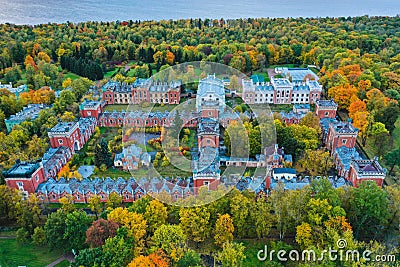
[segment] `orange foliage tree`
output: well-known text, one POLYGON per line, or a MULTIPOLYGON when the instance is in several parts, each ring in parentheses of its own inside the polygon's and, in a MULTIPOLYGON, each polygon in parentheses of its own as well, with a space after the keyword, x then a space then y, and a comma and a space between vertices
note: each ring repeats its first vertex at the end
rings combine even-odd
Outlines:
POLYGON ((163 256, 159 255, 159 253, 151 253, 150 255, 146 256, 144 256, 142 255, 132 260, 128 265, 128 267, 168 267, 168 263, 163 256))
POLYGON ((340 109, 348 109, 350 105, 350 101, 353 96, 357 96, 358 89, 354 86, 349 84, 342 84, 344 85, 340 85, 332 87, 328 90, 328 97, 334 99, 336 103, 338 103, 340 109))

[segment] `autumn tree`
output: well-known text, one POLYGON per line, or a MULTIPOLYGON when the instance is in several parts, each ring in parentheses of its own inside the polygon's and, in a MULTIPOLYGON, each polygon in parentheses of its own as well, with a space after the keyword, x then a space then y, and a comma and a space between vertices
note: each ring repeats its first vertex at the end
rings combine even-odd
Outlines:
POLYGON ((86 234, 86 241, 85 241, 91 248, 98 247, 102 246, 107 238, 114 237, 116 234, 118 228, 118 224, 112 221, 100 218, 100 219, 93 222, 91 226, 87 229, 86 234))
POLYGON ((119 194, 116 192, 111 192, 109 195, 106 203, 106 207, 109 208, 113 209, 119 207, 121 204, 123 200, 123 197, 119 194))
POLYGON ((184 232, 189 239, 197 243, 202 242, 210 235, 210 224, 209 220, 210 218, 210 214, 207 208, 203 206, 199 207, 187 208, 181 208, 179 213, 181 225, 184 232))
POLYGON ((113 210, 107 215, 107 219, 115 222, 122 226, 126 227, 128 235, 134 239, 135 249, 135 255, 139 255, 143 249, 144 245, 144 237, 146 233, 146 221, 143 217, 143 215, 128 211, 129 210, 125 208, 119 207, 113 210))
POLYGON ((353 96, 357 96, 358 89, 354 86, 349 84, 342 84, 344 85, 340 85, 329 88, 328 92, 328 96, 329 98, 333 98, 334 100, 338 105, 340 109, 348 109, 350 105, 350 101, 353 96))
POLYGON ((306 150, 304 155, 299 161, 299 162, 304 169, 309 173, 314 176, 319 175, 327 175, 327 172, 334 166, 332 156, 331 156, 329 151, 325 151, 324 149, 319 149, 317 150, 306 150))
POLYGON ((144 217, 147 223, 148 228, 148 232, 152 233, 162 225, 165 224, 168 217, 168 214, 167 209, 164 205, 164 204, 157 200, 152 200, 146 208, 146 210, 144 214, 144 217))
POLYGON ((103 204, 101 201, 101 197, 98 195, 96 195, 92 194, 89 199, 88 201, 88 205, 92 212, 94 212, 96 216, 96 220, 97 219, 99 214, 103 211, 103 204))
POLYGON ((223 214, 225 215, 220 215, 216 222, 215 226, 214 235, 215 244, 220 247, 226 242, 232 242, 233 238, 234 227, 233 222, 229 214, 223 214))

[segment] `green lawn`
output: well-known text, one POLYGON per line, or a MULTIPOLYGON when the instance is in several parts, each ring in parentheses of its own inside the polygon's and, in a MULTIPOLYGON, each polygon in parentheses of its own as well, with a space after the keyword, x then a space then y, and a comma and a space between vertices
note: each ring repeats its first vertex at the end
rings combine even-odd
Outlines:
POLYGON ((60 257, 63 253, 60 251, 50 251, 47 247, 43 247, 37 246, 30 244, 20 244, 14 239, 0 239, 0 266, 5 267, 27 266, 32 267, 41 267, 45 266, 60 257))
POLYGON ((115 73, 118 72, 119 69, 117 68, 114 69, 109 71, 104 74, 104 78, 107 79, 108 79, 114 76, 115 73))
POLYGON ((63 260, 63 261, 56 265, 54 266, 57 267, 66 267, 70 266, 70 262, 66 260, 63 260))
POLYGON ((68 73, 64 74, 64 77, 65 79, 70 78, 72 80, 74 80, 77 79, 82 77, 76 74, 71 72, 66 72, 68 73))

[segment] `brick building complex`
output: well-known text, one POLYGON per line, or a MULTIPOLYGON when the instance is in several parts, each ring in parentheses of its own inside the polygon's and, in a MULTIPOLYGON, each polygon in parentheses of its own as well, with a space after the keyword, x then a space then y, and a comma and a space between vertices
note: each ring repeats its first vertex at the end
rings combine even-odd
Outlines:
POLYGON ((354 186, 358 186, 361 182, 366 180, 375 181, 378 186, 382 186, 386 175, 386 170, 379 163, 376 158, 372 160, 362 158, 355 148, 357 140, 358 129, 353 126, 350 120, 343 122, 336 119, 336 114, 338 105, 332 100, 320 100, 316 102, 316 107, 315 111, 320 120, 321 127, 323 131, 323 140, 327 149, 331 152, 338 173, 354 186))
POLYGON ((321 98, 322 86, 316 81, 307 80, 304 82, 292 82, 286 78, 271 78, 271 82, 257 82, 255 83, 251 80, 242 80, 242 85, 243 89, 242 96, 243 101, 248 104, 313 104, 321 98))
POLYGON ((73 151, 80 150, 83 146, 88 140, 93 133, 97 124, 97 120, 93 117, 89 117, 85 118, 80 118, 79 121, 69 122, 60 122, 47 132, 50 139, 50 144, 52 148, 56 148, 62 146, 67 147, 73 151))
POLYGON ((103 100, 107 104, 139 104, 145 102, 149 103, 168 104, 179 104, 180 102, 182 82, 178 80, 169 82, 165 81, 155 81, 152 79, 142 79, 138 78, 133 84, 129 84, 112 81, 107 82, 103 87, 103 100))

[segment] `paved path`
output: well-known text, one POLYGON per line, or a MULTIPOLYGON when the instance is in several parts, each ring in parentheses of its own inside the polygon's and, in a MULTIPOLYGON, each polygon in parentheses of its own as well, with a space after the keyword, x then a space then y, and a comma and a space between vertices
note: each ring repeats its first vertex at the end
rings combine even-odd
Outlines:
POLYGON ((0 239, 14 239, 17 237, 15 236, 0 236, 0 239))
POLYGON ((51 263, 46 266, 47 267, 53 267, 63 261, 66 260, 70 262, 73 262, 74 260, 74 258, 72 254, 71 253, 67 253, 65 254, 51 263))

